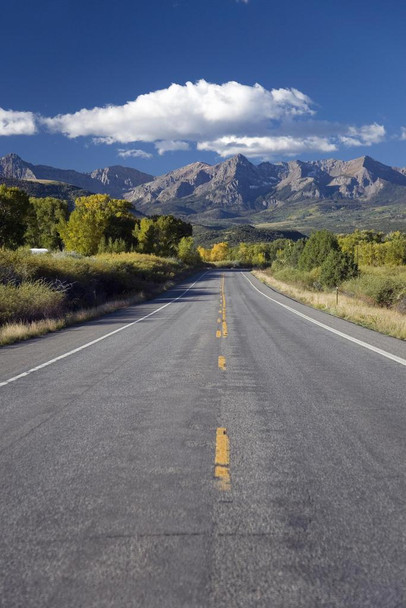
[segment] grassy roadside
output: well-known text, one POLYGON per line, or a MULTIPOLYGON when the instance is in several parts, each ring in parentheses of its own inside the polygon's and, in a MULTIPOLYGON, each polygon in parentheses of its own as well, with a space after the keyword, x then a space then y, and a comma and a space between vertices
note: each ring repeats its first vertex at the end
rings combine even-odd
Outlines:
POLYGON ((33 256, 24 252, 12 252, 0 250, 0 346, 10 344, 62 329, 75 324, 84 322, 154 297, 197 270, 181 263, 177 260, 138 254, 106 254, 92 258, 79 258, 51 256, 33 256))
POLYGON ((336 294, 332 292, 315 292, 300 286, 292 285, 277 279, 267 272, 257 270, 252 272, 259 280, 280 292, 289 296, 296 300, 320 310, 384 334, 401 339, 406 341, 406 315, 395 310, 369 305, 363 300, 358 297, 353 297, 340 293, 338 304, 336 306, 336 294))
POLYGON ((154 291, 150 291, 148 295, 141 293, 135 295, 127 298, 111 300, 95 307, 80 309, 74 312, 67 313, 63 316, 52 318, 45 318, 37 321, 25 322, 15 322, 7 323, 0 327, 0 347, 61 330, 76 324, 80 324, 138 303, 153 298, 174 285, 174 281, 170 281, 154 291))
POLYGON ((36 321, 28 322, 12 322, 0 327, 0 346, 2 346, 26 340, 33 337, 37 337, 66 328, 72 325, 84 322, 118 310, 139 302, 145 299, 142 294, 131 299, 114 300, 98 306, 69 313, 62 317, 52 318, 47 318, 36 321))

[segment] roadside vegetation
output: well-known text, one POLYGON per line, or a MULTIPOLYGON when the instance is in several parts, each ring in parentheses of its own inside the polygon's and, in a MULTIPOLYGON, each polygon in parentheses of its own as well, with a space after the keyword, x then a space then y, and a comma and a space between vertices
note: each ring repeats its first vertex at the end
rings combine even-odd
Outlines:
POLYGON ((76 322, 91 318, 155 295, 173 285, 175 280, 179 279, 192 269, 176 258, 164 258, 148 254, 131 253, 109 254, 102 254, 92 257, 74 256, 61 253, 57 254, 33 255, 29 251, 23 250, 12 251, 2 249, 0 253, 0 344, 9 343, 23 337, 29 337, 57 329, 76 322))
POLYGON ((405 233, 395 232, 388 235, 371 231, 356 231, 349 235, 336 236, 326 231, 315 232, 305 243, 288 246, 279 252, 271 266, 262 271, 255 273, 260 279, 276 289, 302 302, 383 333, 406 340, 406 237, 405 233))
POLYGON ((5 344, 57 329, 76 322, 91 318, 155 295, 201 265, 201 259, 194 244, 191 225, 171 216, 157 216, 139 219, 134 216, 128 201, 112 199, 105 195, 94 195, 77 199, 75 209, 70 214, 67 202, 52 198, 34 199, 17 189, 0 186, 0 344, 5 344), (29 248, 45 248, 50 252, 40 255, 33 255, 29 248))
POLYGON ((236 247, 229 247, 227 242, 218 243, 209 249, 199 248, 199 252, 204 260, 223 267, 252 267, 256 276, 279 291, 307 304, 397 338, 406 339, 406 234, 398 231, 386 235, 382 232, 357 230, 351 234, 336 235, 326 230, 314 232, 309 238, 296 241, 281 239, 268 243, 254 245, 242 243, 236 247))

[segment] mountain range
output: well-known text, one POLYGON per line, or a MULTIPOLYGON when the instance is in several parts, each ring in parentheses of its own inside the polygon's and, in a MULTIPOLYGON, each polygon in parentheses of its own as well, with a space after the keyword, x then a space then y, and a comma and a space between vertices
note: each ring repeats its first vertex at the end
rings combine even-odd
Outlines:
POLYGON ((22 160, 17 154, 8 154, 0 158, 0 177, 35 182, 59 182, 68 184, 89 192, 107 194, 116 198, 122 198, 127 191, 139 185, 152 180, 153 176, 139 171, 133 168, 118 165, 95 170, 90 173, 83 173, 73 170, 60 169, 44 165, 35 165, 22 160))
POLYGON ((406 225, 406 168, 391 167, 366 156, 347 161, 328 159, 303 162, 299 160, 275 163, 265 162, 255 165, 242 155, 236 155, 214 166, 199 162, 191 164, 158 177, 154 177, 129 167, 113 166, 87 173, 27 163, 15 154, 9 154, 0 158, 0 181, 19 180, 29 183, 39 182, 46 186, 49 181, 60 182, 91 192, 107 193, 116 198, 125 198, 134 203, 136 209, 145 214, 172 213, 196 223, 242 223, 247 221, 291 228, 319 227, 323 224, 336 229, 357 226, 376 227, 384 223, 383 229, 404 229, 406 225))
POLYGON ((205 210, 221 209, 236 214, 271 209, 299 201, 341 200, 366 201, 385 196, 385 191, 396 189, 398 197, 406 202, 406 170, 389 167, 367 156, 348 161, 342 161, 333 159, 305 162, 298 160, 275 164, 264 162, 256 166, 240 154, 214 166, 201 163, 195 163, 156 178, 152 181, 136 187, 127 193, 126 197, 142 210, 160 209, 169 202, 172 206, 177 203, 184 212, 201 212, 205 210))

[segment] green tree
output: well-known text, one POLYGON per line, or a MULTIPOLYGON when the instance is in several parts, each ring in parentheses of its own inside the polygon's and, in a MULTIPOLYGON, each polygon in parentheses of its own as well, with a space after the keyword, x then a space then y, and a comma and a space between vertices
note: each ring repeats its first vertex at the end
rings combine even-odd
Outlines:
POLYGON ((309 271, 316 267, 321 266, 331 251, 339 251, 339 246, 337 238, 334 234, 326 230, 321 230, 312 234, 306 243, 298 261, 298 265, 300 269, 309 271))
POLYGON ((185 236, 187 237, 182 237, 178 245, 177 256, 183 263, 193 266, 198 264, 202 262, 200 255, 195 246, 193 237, 189 236, 185 236))
POLYGON ((147 254, 155 253, 159 245, 157 235, 156 225, 155 221, 151 218, 146 217, 141 219, 139 223, 134 226, 133 235, 137 241, 137 250, 142 253, 149 253, 147 254))
POLYGON ((347 279, 358 275, 358 267, 352 254, 333 249, 327 256, 321 266, 320 273, 320 281, 324 286, 329 287, 337 286, 347 279))
POLYGON ((232 248, 237 250, 234 252, 236 253, 232 256, 243 264, 249 264, 251 263, 251 259, 249 247, 245 242, 241 242, 237 248, 232 248))
POLYGON ((176 255, 180 240, 185 237, 192 236, 193 230, 192 225, 177 218, 171 215, 167 216, 163 215, 158 217, 156 221, 157 225, 159 243, 160 255, 167 256, 171 256, 176 255))
POLYGON ((389 234, 385 243, 386 247, 385 256, 385 264, 392 265, 401 265, 406 264, 406 234, 399 231, 397 231, 389 234))
POLYGON ((301 239, 295 242, 291 241, 291 245, 288 250, 286 260, 288 265, 293 267, 297 267, 299 263, 299 260, 304 250, 306 242, 305 239, 301 239))
POLYGON ((31 209, 28 218, 28 223, 25 238, 26 243, 32 247, 44 247, 50 249, 60 249, 62 245, 62 241, 59 234, 59 225, 62 221, 66 221, 68 217, 68 203, 62 200, 50 197, 42 198, 37 198, 31 197, 30 200, 31 209))
POLYGON ((121 238, 116 239, 112 239, 111 237, 107 238, 103 236, 100 241, 98 247, 97 254, 110 253, 122 253, 128 251, 127 243, 121 238))
POLYGON ((142 219, 139 224, 134 227, 133 234, 138 242, 137 249, 141 252, 167 257, 177 255, 179 243, 183 237, 192 236, 192 225, 171 215, 167 216, 162 216, 154 216, 142 219))
POLYGON ((105 231, 105 235, 106 239, 112 239, 112 241, 124 241, 126 246, 126 250, 130 250, 134 243, 133 230, 138 221, 133 214, 133 205, 128 201, 121 199, 110 199, 108 206, 108 216, 107 225, 105 231))
POLYGON ((24 235, 27 228, 27 218, 30 208, 29 198, 26 193, 15 187, 8 188, 4 185, 0 185, 0 247, 14 249, 24 244, 24 235))
POLYGON ((75 202, 75 209, 71 214, 68 221, 62 221, 58 229, 66 249, 76 251, 85 255, 93 255, 98 252, 99 245, 103 238, 115 240, 122 239, 127 242, 129 247, 132 239, 132 232, 136 221, 130 210, 132 204, 125 200, 112 199, 107 195, 96 194, 91 196, 78 198, 75 202))

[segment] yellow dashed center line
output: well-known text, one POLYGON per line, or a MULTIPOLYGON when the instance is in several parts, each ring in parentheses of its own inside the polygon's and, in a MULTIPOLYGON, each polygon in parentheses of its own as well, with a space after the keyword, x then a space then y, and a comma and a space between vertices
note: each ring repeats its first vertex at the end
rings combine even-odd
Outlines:
POLYGON ((226 370, 226 360, 224 356, 220 355, 218 358, 218 367, 223 370, 226 370))
MULTIPOLYGON (((216 433, 216 441, 215 464, 214 475, 217 481, 218 487, 221 491, 231 491, 230 464, 229 438, 225 427, 218 427, 216 433)), ((225 279, 223 274, 221 281, 220 300, 219 316, 217 319, 218 329, 217 327, 216 338, 227 337, 228 333, 226 318, 226 306, 225 291, 224 287, 225 279)), ((222 355, 218 355, 218 368, 224 371, 226 370, 226 358, 222 355)))
MULTIPOLYGON (((221 333, 222 337, 227 337, 228 333, 226 318, 226 309, 225 286, 225 278, 223 274, 221 281, 220 296, 220 301, 221 307, 218 314, 222 316, 217 319, 217 324, 220 325, 221 323, 221 333)), ((218 334, 215 335, 218 337, 218 334)))
POLYGON ((230 466, 230 457, 229 440, 226 428, 222 427, 218 427, 216 433, 216 441, 215 464, 215 470, 214 475, 218 482, 218 486, 220 490, 225 491, 231 490, 231 482, 229 466, 230 466))

